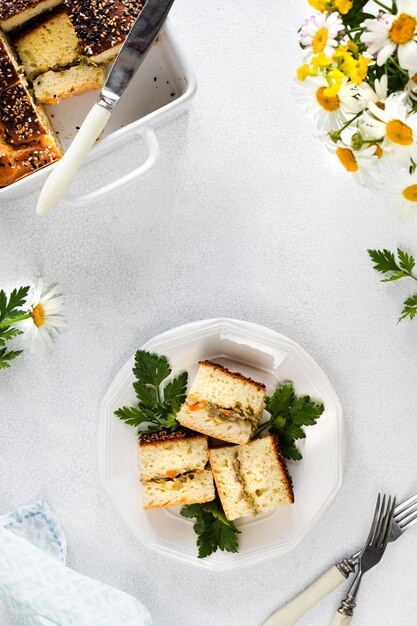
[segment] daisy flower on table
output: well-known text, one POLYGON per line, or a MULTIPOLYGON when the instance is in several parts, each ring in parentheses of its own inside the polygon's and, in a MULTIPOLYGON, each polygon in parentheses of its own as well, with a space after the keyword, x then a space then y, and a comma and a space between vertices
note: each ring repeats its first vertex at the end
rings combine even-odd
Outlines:
POLYGON ((339 127, 347 122, 351 116, 353 116, 361 110, 360 104, 357 98, 358 91, 356 85, 348 81, 347 77, 341 78, 339 82, 329 86, 329 79, 322 75, 316 76, 308 76, 300 83, 301 90, 294 91, 294 96, 300 103, 305 105, 306 110, 312 114, 320 130, 328 131, 339 127))
POLYGON ((417 174, 402 173, 404 174, 395 176, 384 185, 384 191, 394 202, 398 206, 399 212, 399 216, 404 220, 409 220, 415 218, 417 214, 417 174))
POLYGON ((378 179, 378 162, 382 155, 382 151, 377 144, 363 144, 360 148, 356 149, 341 140, 336 143, 327 143, 328 150, 336 156, 346 171, 352 174, 353 178, 360 184, 377 190, 380 186, 380 182, 378 179))
POLYGON ((300 30, 300 42, 306 54, 306 59, 310 59, 312 55, 322 53, 330 57, 338 46, 338 36, 344 29, 343 24, 337 13, 319 13, 306 19, 300 30))
POLYGON ((26 334, 31 341, 31 346, 32 352, 38 348, 51 347, 53 336, 66 327, 65 317, 62 315, 62 311, 65 299, 60 293, 58 285, 43 294, 43 283, 40 279, 37 286, 33 290, 31 301, 31 309, 26 324, 26 334))
POLYGON ((364 20, 364 24, 366 30, 361 36, 361 40, 367 45, 369 53, 375 56, 379 66, 384 65, 393 54, 397 52, 399 64, 404 69, 410 69, 417 68, 417 0, 397 0, 396 4, 398 12, 394 15, 381 12, 377 18, 364 20))
POLYGON ((382 103, 369 102, 369 109, 363 115, 359 123, 360 132, 365 138, 378 140, 383 139, 381 147, 385 155, 392 161, 409 164, 411 159, 417 162, 417 113, 413 113, 407 102, 407 94, 402 92, 392 94, 382 103))

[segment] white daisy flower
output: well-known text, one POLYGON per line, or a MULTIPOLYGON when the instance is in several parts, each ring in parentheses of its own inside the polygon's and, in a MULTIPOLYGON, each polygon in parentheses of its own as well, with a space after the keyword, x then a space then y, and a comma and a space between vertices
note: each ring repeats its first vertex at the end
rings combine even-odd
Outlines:
POLYGON ((388 95, 388 78, 385 73, 380 79, 376 79, 374 83, 373 89, 368 83, 364 81, 358 86, 358 90, 359 96, 363 103, 364 108, 367 108, 370 101, 376 103, 385 101, 388 95))
POLYGON ((368 52, 376 57, 378 65, 383 65, 388 59, 392 55, 397 52, 400 66, 405 69, 417 68, 417 0, 397 0, 397 6, 398 12, 394 15, 384 13, 380 13, 376 19, 368 19, 363 22, 366 30, 362 35, 361 40, 368 46, 368 52))
POLYGON ((64 303, 64 296, 60 294, 60 290, 57 285, 44 294, 42 294, 43 286, 42 280, 38 280, 38 284, 33 290, 33 294, 31 300, 31 306, 30 317, 26 323, 26 333, 30 338, 32 352, 38 348, 50 347, 52 344, 52 337, 60 330, 66 327, 66 321, 62 314, 62 310, 64 303))
POLYGON ((349 83, 347 77, 344 78, 341 86, 336 95, 327 96, 324 90, 329 87, 328 82, 324 76, 308 76, 299 86, 300 90, 294 91, 294 96, 300 103, 305 105, 306 110, 312 114, 320 130, 328 131, 339 127, 345 123, 353 116, 361 110, 360 104, 356 96, 358 93, 356 85, 349 83))
POLYGON ((412 174, 404 173, 394 177, 384 184, 384 190, 397 206, 399 210, 399 215, 401 219, 408 220, 415 218, 417 214, 417 173, 412 174))
POLYGON ((399 92, 390 95, 384 103, 369 102, 369 111, 364 113, 359 123, 361 134, 368 139, 383 139, 381 146, 386 156, 391 160, 408 164, 411 158, 417 162, 417 113, 413 113, 407 103, 407 93, 399 92))
POLYGON ((347 172, 351 173, 356 182, 360 184, 371 188, 375 190, 379 188, 381 183, 378 177, 378 162, 382 155, 382 151, 377 144, 371 145, 367 144, 356 150, 342 141, 338 141, 336 144, 333 142, 327 144, 329 151, 336 155, 341 164, 347 172))
POLYGON ((407 90, 409 95, 413 100, 417 100, 417 72, 413 71, 409 71, 409 80, 405 87, 405 90, 407 90))
POLYGON ((338 13, 325 13, 319 13, 307 19, 302 26, 300 30, 300 42, 304 48, 308 59, 315 54, 323 53, 330 58, 338 45, 337 38, 340 32, 345 29, 338 13))

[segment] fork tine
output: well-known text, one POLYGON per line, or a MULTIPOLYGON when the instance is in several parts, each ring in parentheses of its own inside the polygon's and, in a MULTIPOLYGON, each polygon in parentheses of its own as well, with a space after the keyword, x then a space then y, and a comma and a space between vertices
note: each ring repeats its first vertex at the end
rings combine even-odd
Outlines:
POLYGON ((416 493, 405 501, 401 503, 396 507, 394 515, 395 518, 405 510, 409 508, 412 504, 417 504, 417 493, 416 493))
POLYGON ((379 549, 382 539, 384 535, 385 523, 387 512, 391 502, 391 498, 387 498, 385 494, 383 495, 380 513, 376 532, 372 542, 373 546, 379 549))
POLYGON ((401 512, 400 514, 394 514, 395 520, 399 523, 400 523, 407 517, 412 513, 417 510, 417 502, 414 504, 412 504, 401 512))
POLYGON ((367 540, 366 545, 372 543, 372 539, 374 535, 377 525, 379 516, 381 496, 380 493, 378 493, 376 505, 374 514, 370 530, 368 536, 367 540))
POLYGON ((417 521, 417 511, 414 511, 414 512, 404 519, 402 521, 400 524, 400 527, 402 531, 409 527, 412 524, 416 521, 417 521))
POLYGON ((393 517, 395 508, 396 498, 392 498, 390 497, 387 505, 387 509, 384 522, 382 538, 381 539, 381 549, 385 550, 385 548, 388 542, 389 535, 391 530, 392 522, 393 517))
POLYGON ((375 530, 373 534, 372 538, 370 542, 370 545, 378 545, 378 538, 380 534, 381 530, 381 528, 384 518, 385 506, 386 498, 385 493, 382 498, 381 504, 379 508, 377 521, 375 530))

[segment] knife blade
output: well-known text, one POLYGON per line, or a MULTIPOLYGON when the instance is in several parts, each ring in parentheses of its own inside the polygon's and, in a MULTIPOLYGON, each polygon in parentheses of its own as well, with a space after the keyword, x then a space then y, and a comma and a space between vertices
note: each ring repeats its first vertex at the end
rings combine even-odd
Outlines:
POLYGON ((124 92, 146 57, 173 4, 174 0, 148 0, 143 8, 132 27, 115 61, 100 95, 100 99, 93 107, 85 119, 72 143, 45 182, 40 194, 35 212, 39 215, 47 215, 65 195, 74 179, 85 157, 106 125, 114 108, 120 100, 124 92))

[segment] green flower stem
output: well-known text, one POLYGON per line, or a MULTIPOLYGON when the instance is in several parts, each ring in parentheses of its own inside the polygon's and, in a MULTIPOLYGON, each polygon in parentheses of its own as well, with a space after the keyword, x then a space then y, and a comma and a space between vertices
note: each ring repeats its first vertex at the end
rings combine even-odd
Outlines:
POLYGON ((16 323, 27 319, 31 316, 31 312, 28 312, 20 316, 10 319, 3 320, 0 324, 0 328, 2 327, 9 326, 16 323))
POLYGON ((400 71, 403 75, 407 76, 407 78, 409 77, 408 72, 405 71, 396 61, 393 57, 390 57, 389 60, 394 66, 396 69, 400 71))
POLYGON ((375 4, 379 5, 380 7, 384 9, 390 13, 393 13, 393 9, 392 7, 390 8, 378 0, 374 0, 375 4))

